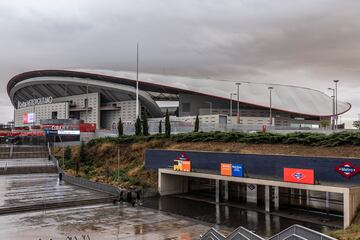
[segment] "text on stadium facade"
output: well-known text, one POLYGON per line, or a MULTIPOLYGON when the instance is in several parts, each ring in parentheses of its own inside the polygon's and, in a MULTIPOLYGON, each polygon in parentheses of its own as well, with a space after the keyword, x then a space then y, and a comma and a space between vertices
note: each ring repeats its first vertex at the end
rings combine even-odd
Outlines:
POLYGON ((51 104, 53 100, 54 99, 50 96, 51 97, 44 97, 31 99, 27 101, 22 102, 18 101, 17 105, 17 109, 23 108, 31 106, 47 104, 51 104))

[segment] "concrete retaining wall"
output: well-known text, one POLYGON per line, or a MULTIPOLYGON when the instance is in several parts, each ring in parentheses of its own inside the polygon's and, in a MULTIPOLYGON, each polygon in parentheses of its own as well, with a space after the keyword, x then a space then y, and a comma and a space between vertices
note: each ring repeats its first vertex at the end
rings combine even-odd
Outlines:
MULTIPOLYGON (((348 158, 316 157, 291 156, 281 155, 265 155, 249 154, 231 153, 213 152, 185 151, 186 155, 190 158, 193 170, 208 170, 219 174, 220 163, 239 163, 243 164, 244 172, 245 177, 283 181, 283 167, 293 168, 314 169, 315 171, 315 180, 316 184, 335 184, 343 186, 356 186, 360 184, 360 173, 350 178, 345 178, 336 171, 336 167, 345 162, 351 162, 360 168, 360 159, 348 158)), ((148 169, 155 170, 162 168, 172 167, 174 159, 178 157, 182 151, 148 149, 145 153, 145 168, 148 169)))

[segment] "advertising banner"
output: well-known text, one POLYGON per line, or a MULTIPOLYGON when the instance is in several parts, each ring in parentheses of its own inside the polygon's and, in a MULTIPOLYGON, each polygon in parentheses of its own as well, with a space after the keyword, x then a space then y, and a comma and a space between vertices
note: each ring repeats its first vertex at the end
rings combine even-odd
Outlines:
POLYGON ((232 164, 232 176, 237 177, 243 177, 243 168, 242 164, 232 164))
POLYGON ((23 114, 23 123, 25 124, 34 123, 35 121, 35 113, 25 113, 27 114, 23 114))
POLYGON ((232 164, 225 163, 221 163, 221 165, 220 172, 222 176, 231 176, 232 174, 232 164))
POLYGON ((314 170, 312 169, 302 169, 288 168, 284 168, 284 181, 286 182, 290 182, 308 184, 314 184, 314 170))
POLYGON ((175 171, 181 171, 190 172, 191 170, 191 165, 190 158, 186 156, 187 155, 183 152, 176 158, 178 159, 174 160, 173 169, 175 171))
POLYGON ((58 130, 58 135, 80 135, 80 130, 58 130))

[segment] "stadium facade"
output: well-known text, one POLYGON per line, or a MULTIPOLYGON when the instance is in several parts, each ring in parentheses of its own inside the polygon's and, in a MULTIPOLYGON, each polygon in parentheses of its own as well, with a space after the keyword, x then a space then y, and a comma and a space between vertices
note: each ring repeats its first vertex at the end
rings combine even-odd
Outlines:
MULTIPOLYGON (((120 117, 124 123, 133 123, 136 118, 136 72, 123 72, 92 70, 39 70, 22 73, 13 77, 8 83, 7 92, 15 109, 14 114, 15 127, 33 126, 40 125, 42 121, 46 121, 50 119, 78 119, 96 126, 96 129, 114 129, 120 117)), ((141 116, 146 113, 150 119, 161 119, 167 109, 176 121, 193 121, 195 116, 199 114, 203 123, 210 124, 214 122, 233 125, 238 123, 237 110, 237 86, 235 82, 151 74, 140 73, 139 78, 139 106, 138 110, 141 116)), ((321 120, 329 120, 333 115, 333 98, 320 91, 308 88, 294 86, 245 82, 240 81, 239 92, 240 125, 272 125, 280 127, 318 127, 321 120), (270 121, 270 105, 272 110, 272 117, 270 121), (270 90, 271 86, 271 106, 270 103, 270 90)), ((338 102, 338 116, 350 110, 351 104, 343 102, 338 102)))

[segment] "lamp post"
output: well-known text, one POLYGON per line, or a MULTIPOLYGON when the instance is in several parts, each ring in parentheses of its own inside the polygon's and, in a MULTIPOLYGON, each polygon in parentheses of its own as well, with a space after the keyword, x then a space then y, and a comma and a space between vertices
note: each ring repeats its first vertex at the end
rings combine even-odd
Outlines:
POLYGON ((271 127, 273 122, 272 119, 272 93, 273 87, 269 86, 271 87, 268 87, 269 91, 269 121, 271 127))
POLYGON ((232 100, 232 96, 235 96, 237 94, 235 93, 230 93, 230 106, 229 115, 230 117, 233 115, 233 111, 232 104, 233 106, 232 100))
POLYGON ((139 82, 138 78, 139 66, 139 45, 137 42, 137 50, 136 67, 136 119, 138 118, 139 114, 139 82))
POLYGON ((332 118, 331 122, 332 126, 332 130, 336 129, 335 128, 335 89, 333 88, 328 88, 328 90, 332 91, 332 97, 331 95, 332 99, 332 118))
POLYGON ((338 91, 337 87, 338 89, 338 84, 339 80, 333 80, 335 84, 335 111, 336 117, 335 115, 336 119, 334 120, 336 120, 335 129, 337 129, 338 125, 337 127, 338 123, 338 91))
POLYGON ((237 124, 240 124, 240 101, 239 103, 240 99, 240 87, 241 83, 236 83, 237 87, 237 124))

